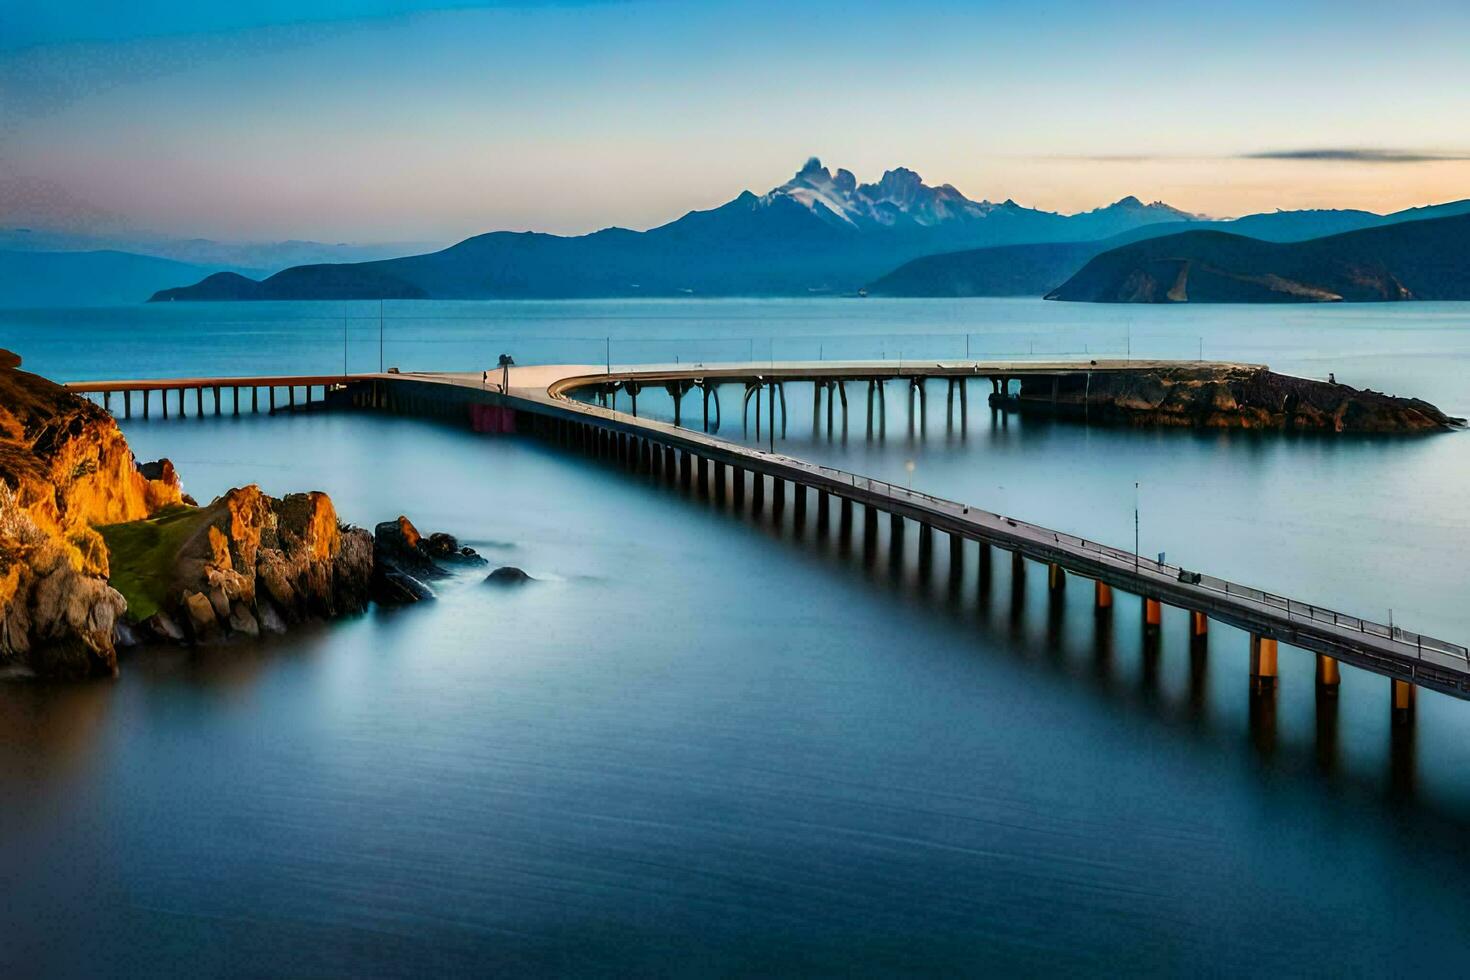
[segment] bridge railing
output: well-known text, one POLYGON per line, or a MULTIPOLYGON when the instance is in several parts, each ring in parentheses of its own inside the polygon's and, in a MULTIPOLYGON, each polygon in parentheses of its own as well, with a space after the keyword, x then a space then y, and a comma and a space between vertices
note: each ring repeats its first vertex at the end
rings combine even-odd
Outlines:
POLYGON ((1247 586, 1208 574, 1188 572, 1181 566, 1161 562, 1128 551, 972 507, 904 486, 817 464, 803 464, 838 482, 887 496, 912 500, 936 509, 967 514, 977 519, 989 518, 1032 533, 1043 539, 1049 536, 1058 544, 1093 554, 1125 570, 1153 573, 1209 590, 1230 598, 1243 599, 1281 610, 1289 621, 1305 621, 1378 637, 1413 648, 1420 653, 1431 652, 1463 661, 1470 669, 1470 651, 1467 647, 1387 624, 1383 624, 1247 586))

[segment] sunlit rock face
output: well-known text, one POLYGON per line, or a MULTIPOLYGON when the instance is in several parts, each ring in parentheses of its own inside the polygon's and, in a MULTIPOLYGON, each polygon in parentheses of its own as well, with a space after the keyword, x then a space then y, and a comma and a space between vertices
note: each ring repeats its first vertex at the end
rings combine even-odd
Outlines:
POLYGON ((202 508, 186 496, 171 461, 138 464, 113 418, 103 409, 42 378, 20 370, 20 357, 0 350, 0 664, 21 664, 47 676, 82 676, 117 673, 116 645, 154 640, 204 644, 284 629, 291 622, 356 612, 367 606, 373 563, 372 537, 364 530, 341 526, 330 498, 317 492, 271 498, 254 486, 236 488, 202 508))

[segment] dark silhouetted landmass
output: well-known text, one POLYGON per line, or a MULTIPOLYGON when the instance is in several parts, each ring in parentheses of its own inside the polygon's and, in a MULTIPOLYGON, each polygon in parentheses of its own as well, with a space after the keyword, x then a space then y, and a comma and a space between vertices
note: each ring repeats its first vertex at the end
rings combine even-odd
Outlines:
POLYGON ((971 201, 950 185, 930 186, 904 167, 886 172, 878 183, 862 184, 847 170, 831 171, 812 159, 790 181, 762 196, 746 192, 717 209, 694 212, 643 233, 615 227, 575 238, 536 233, 492 232, 430 254, 350 264, 310 265, 288 268, 249 287, 237 282, 209 281, 158 292, 154 300, 409 298, 551 298, 648 296, 848 294, 911 258, 945 251, 1018 242, 1061 242, 1101 239, 1147 225, 1184 220, 1193 216, 1161 203, 1146 204, 1131 197, 1092 211, 1069 216, 1022 207, 1014 202, 971 201))
POLYGON ((1311 302, 1470 299, 1470 214, 1428 220, 1408 221, 1295 243, 1274 243, 1216 231, 1192 231, 1129 244, 1093 257, 1076 275, 1047 295, 1048 299, 1100 302, 1168 303, 1173 302, 1311 302))
POLYGON ((91 251, 46 251, 0 250, 0 307, 79 307, 133 304, 145 300, 161 288, 182 278, 203 276, 219 271, 219 267, 193 264, 149 256, 109 250, 91 251))
POLYGON ((1217 230, 1266 241, 1292 242, 1435 216, 1470 212, 1470 200, 1384 215, 1352 210, 1302 210, 1255 214, 1228 221, 1184 221, 1147 224, 1101 241, 1008 245, 927 256, 910 261, 867 286, 870 295, 914 297, 1043 296, 1064 283, 1096 255, 1138 241, 1196 230, 1217 230))

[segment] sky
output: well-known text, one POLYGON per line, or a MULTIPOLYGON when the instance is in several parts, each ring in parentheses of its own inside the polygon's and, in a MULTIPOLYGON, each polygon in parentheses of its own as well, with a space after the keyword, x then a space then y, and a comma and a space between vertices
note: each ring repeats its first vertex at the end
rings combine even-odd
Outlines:
POLYGON ((495 229, 581 233, 612 225, 642 229, 782 183, 812 154, 870 181, 898 165, 981 198, 1069 212, 1094 208, 1129 194, 1220 217, 1280 208, 1351 207, 1381 211, 1470 197, 1470 4, 1463 0, 1159 2, 1064 0, 878 3, 653 1, 450 3, 427 0, 260 0, 219 4, 165 0, 0 0, 0 225, 114 232, 125 228, 225 240, 448 241, 495 229))

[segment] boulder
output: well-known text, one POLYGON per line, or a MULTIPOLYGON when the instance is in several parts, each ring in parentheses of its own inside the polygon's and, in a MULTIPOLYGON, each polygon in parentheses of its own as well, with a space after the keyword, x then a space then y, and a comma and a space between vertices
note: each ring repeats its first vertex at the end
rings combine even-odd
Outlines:
POLYGON ((484 580, 486 584, 501 586, 518 586, 535 580, 522 569, 512 566, 501 566, 492 571, 484 580))

